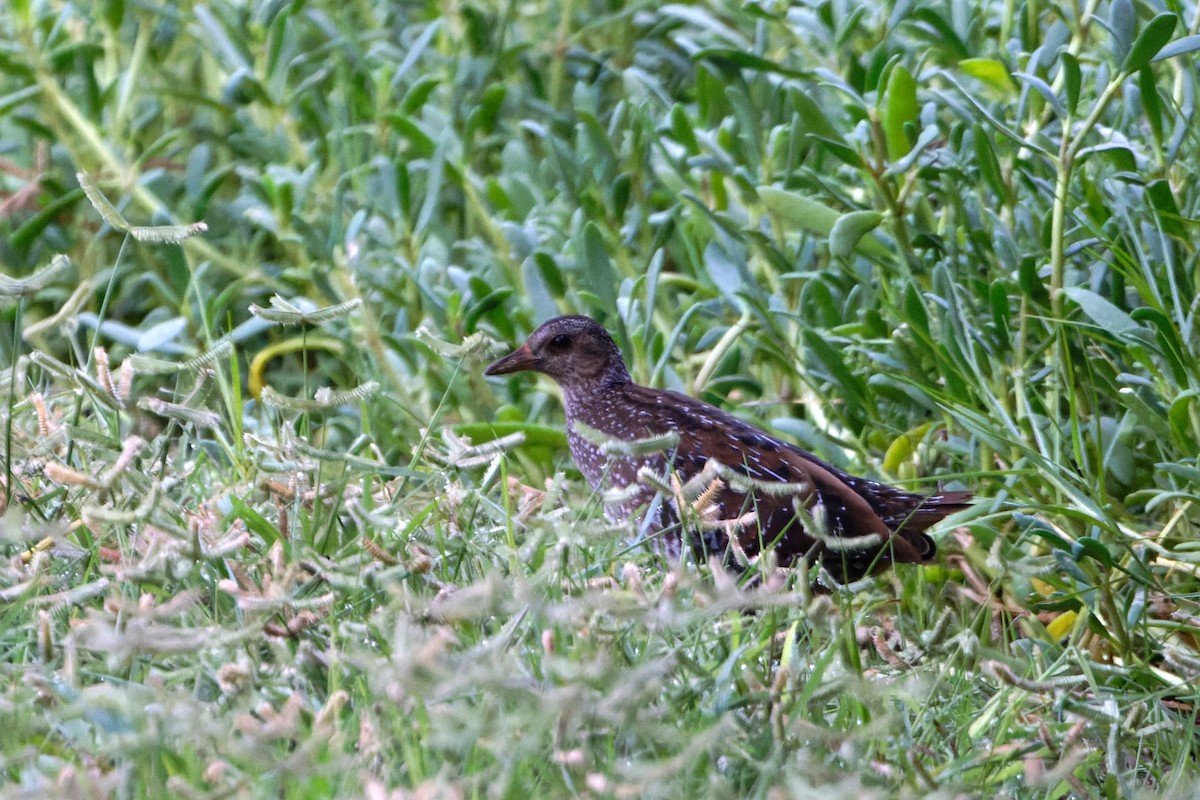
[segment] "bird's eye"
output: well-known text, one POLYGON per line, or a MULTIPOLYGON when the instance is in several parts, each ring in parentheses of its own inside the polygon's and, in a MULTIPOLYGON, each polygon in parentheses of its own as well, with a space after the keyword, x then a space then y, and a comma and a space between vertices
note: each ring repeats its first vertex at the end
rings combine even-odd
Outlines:
POLYGON ((569 348, 571 344, 571 337, 565 334, 559 334, 552 338, 549 343, 550 347, 557 350, 564 350, 569 348))

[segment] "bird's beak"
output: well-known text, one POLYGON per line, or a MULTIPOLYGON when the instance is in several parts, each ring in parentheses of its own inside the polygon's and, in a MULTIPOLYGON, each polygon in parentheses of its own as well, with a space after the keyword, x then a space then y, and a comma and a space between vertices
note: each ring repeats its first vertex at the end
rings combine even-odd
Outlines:
POLYGON ((499 359, 486 368, 485 374, 490 376, 501 375, 535 369, 538 360, 527 343, 508 355, 499 359))

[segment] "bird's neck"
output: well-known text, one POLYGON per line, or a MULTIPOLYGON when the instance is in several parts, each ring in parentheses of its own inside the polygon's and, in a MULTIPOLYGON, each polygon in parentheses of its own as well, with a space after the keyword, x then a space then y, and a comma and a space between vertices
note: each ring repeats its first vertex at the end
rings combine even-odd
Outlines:
POLYGON ((617 370, 609 370, 588 380, 573 381, 561 386, 566 415, 570 418, 577 418, 585 421, 599 413, 606 414, 612 404, 618 397, 623 387, 632 381, 627 371, 623 369, 617 370))
POLYGON ((587 416, 586 409, 604 403, 611 397, 612 393, 618 390, 620 385, 603 381, 577 382, 568 386, 562 386, 562 393, 565 409, 568 416, 587 416))

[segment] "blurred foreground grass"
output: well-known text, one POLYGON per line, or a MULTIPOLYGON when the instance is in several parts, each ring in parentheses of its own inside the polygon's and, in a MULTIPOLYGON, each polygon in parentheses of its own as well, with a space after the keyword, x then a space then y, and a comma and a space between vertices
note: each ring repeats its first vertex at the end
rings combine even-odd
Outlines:
POLYGON ((0 591, 0 763, 7 796, 176 797, 667 797, 1120 796, 1191 793, 1197 771, 1199 405, 1195 89, 1196 5, 1157 15, 1125 0, 1074 7, 1037 4, 609 4, 217 3, 11 3, 0 19, 0 412, 4 441, 0 591), (730 405, 841 465, 893 481, 973 487, 981 502, 940 534, 941 565, 904 571, 832 597, 810 597, 807 577, 759 566, 764 579, 749 589, 706 565, 672 564, 626 544, 568 466, 552 386, 527 378, 484 382, 480 366, 546 316, 569 311, 597 315, 618 336, 636 378, 730 405))

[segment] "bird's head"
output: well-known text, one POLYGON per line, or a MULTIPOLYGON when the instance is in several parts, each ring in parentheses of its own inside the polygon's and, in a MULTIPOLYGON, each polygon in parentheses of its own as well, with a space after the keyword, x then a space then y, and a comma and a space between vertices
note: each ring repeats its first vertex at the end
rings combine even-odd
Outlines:
POLYGON ((597 383, 628 381, 629 377, 620 353, 609 333, 600 325, 588 317, 573 315, 551 319, 536 329, 518 349, 491 364, 484 372, 488 375, 502 375, 529 370, 547 374, 566 387, 576 387, 597 383))

